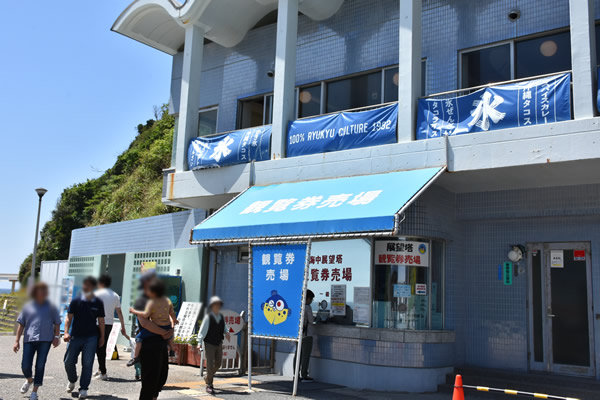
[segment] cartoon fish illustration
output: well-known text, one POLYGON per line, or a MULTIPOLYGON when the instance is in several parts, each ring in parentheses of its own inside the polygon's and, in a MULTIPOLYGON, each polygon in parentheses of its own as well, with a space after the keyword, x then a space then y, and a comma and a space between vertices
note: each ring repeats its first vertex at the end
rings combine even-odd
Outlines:
POLYGON ((278 295, 277 291, 273 290, 270 297, 265 301, 267 302, 261 304, 262 309, 265 317, 269 322, 270 324, 277 325, 286 321, 291 312, 286 301, 282 296, 278 295))

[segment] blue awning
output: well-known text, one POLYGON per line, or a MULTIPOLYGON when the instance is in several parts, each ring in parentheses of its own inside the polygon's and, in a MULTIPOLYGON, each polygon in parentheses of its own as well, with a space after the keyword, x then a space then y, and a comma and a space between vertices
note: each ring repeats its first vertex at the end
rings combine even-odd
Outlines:
POLYGON ((240 242, 258 240, 293 239, 327 237, 339 237, 351 235, 392 235, 397 227, 397 216, 446 169, 442 167, 362 176, 278 184, 267 186, 256 186, 249 188, 193 229, 190 243, 197 244, 215 242, 240 242))

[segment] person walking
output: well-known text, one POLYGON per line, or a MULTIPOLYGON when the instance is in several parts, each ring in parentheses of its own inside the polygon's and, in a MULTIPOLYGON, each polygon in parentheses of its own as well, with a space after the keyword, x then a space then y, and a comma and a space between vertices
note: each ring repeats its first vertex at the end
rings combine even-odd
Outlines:
POLYGON ((30 293, 31 299, 23 308, 17 319, 18 327, 13 350, 16 354, 20 348, 20 339, 23 334, 23 352, 21 368, 26 380, 19 391, 23 394, 27 393, 33 383, 33 389, 29 399, 38 400, 38 388, 42 386, 47 358, 51 345, 56 348, 59 344, 59 340, 61 319, 57 308, 48 301, 48 287, 45 283, 39 282, 34 285, 30 293), (34 355, 36 356, 35 369, 35 375, 32 371, 34 355))
MULTIPOLYGON (((300 370, 300 380, 304 382, 311 382, 314 380, 308 374, 309 364, 313 346, 314 326, 314 318, 311 306, 315 296, 311 290, 307 290, 304 311, 303 322, 303 333, 302 344, 299 368, 300 370)), ((296 365, 296 355, 294 358, 294 369, 296 365)))
MULTIPOLYGON (((98 347, 96 351, 99 369, 94 375, 97 379, 108 380, 106 365, 106 356, 108 339, 112 330, 114 321, 115 311, 121 324, 121 333, 124 337, 128 337, 125 327, 124 318, 121 309, 121 304, 119 295, 110 288, 112 280, 109 274, 102 274, 98 280, 98 290, 93 294, 103 302, 105 315, 104 344, 98 347)), ((110 348, 111 355, 114 350, 110 348)))
POLYGON ((214 376, 220 368, 222 363, 223 343, 225 332, 225 326, 224 319, 220 311, 221 311, 223 304, 222 300, 217 296, 213 296, 209 302, 209 311, 205 316, 202 322, 198 336, 198 342, 203 342, 203 348, 206 361, 206 373, 205 380, 207 393, 211 394, 215 394, 213 383, 214 376))
POLYGON ((63 340, 69 344, 64 359, 65 370, 68 378, 67 393, 71 393, 74 389, 77 381, 77 370, 76 366, 79 355, 82 354, 82 363, 79 392, 79 399, 87 398, 89 385, 91 380, 94 360, 96 349, 104 345, 105 316, 103 302, 93 294, 97 286, 97 281, 93 276, 88 276, 83 280, 81 296, 72 300, 69 306, 65 323, 63 340))
MULTIPOLYGON (((138 365, 140 370, 141 386, 139 400, 156 400, 167 380, 169 367, 168 362, 168 339, 173 336, 173 329, 166 330, 161 328, 147 318, 137 317, 138 330, 141 327, 157 335, 145 340, 139 355, 139 364, 136 365, 136 379, 138 374, 138 365)), ((142 294, 134 303, 134 309, 141 311, 145 310, 149 299, 149 295, 150 287, 156 278, 156 274, 154 270, 141 273, 139 290, 143 290, 142 294)))

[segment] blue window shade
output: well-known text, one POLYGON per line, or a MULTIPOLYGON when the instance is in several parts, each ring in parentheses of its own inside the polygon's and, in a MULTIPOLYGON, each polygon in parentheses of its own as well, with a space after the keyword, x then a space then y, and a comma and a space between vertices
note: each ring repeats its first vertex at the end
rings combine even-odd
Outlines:
POLYGON ((395 227, 395 217, 409 202, 420 194, 431 181, 441 174, 445 167, 441 167, 381 174, 252 187, 194 228, 192 234, 192 243, 216 241, 226 241, 239 242, 254 239, 288 237, 313 237, 359 233, 392 233, 395 227))

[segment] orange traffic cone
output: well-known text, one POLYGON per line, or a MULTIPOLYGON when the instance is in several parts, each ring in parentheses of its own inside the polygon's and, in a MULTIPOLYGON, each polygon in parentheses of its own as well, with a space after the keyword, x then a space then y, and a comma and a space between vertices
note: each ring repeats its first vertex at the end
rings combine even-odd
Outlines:
POLYGON ((455 381, 453 396, 452 400, 465 400, 463 386, 462 377, 461 375, 457 375, 455 381))

